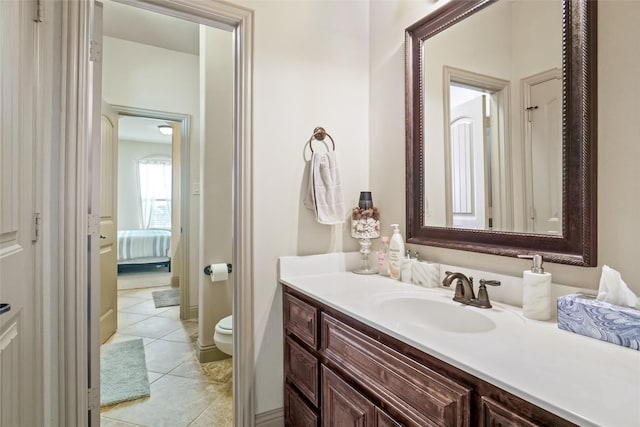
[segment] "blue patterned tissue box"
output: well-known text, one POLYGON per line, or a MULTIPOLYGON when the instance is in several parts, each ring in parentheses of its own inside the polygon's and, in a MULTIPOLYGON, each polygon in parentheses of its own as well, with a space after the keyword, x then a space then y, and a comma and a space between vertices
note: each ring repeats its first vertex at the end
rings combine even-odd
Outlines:
POLYGON ((595 296, 580 294, 572 294, 558 298, 558 328, 633 349, 640 350, 640 310, 634 308, 614 305, 606 302, 595 300, 595 296))

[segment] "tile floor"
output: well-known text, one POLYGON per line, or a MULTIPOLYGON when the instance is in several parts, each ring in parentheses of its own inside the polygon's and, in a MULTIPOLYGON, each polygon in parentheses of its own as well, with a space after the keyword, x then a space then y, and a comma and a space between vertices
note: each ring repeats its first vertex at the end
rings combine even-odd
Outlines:
POLYGON ((180 321, 178 307, 155 308, 151 292, 170 288, 163 286, 154 288, 124 289, 118 291, 118 330, 106 343, 112 343, 141 337, 145 346, 145 353, 151 393, 150 397, 122 403, 101 409, 101 427, 157 426, 186 427, 229 427, 233 425, 232 418, 233 413, 232 368, 231 359, 201 365, 195 357, 194 344, 197 337, 197 320, 180 321))

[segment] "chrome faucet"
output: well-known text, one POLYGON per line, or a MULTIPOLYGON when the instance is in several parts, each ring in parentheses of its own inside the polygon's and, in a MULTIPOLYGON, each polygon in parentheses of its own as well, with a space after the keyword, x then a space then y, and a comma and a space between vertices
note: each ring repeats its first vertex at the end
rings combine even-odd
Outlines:
POLYGON ((481 279, 477 299, 473 290, 473 278, 471 277, 467 278, 463 273, 446 271, 445 273, 445 277, 442 282, 444 286, 449 287, 453 281, 457 279, 453 300, 463 304, 475 306, 481 308, 492 308, 486 288, 486 285, 499 286, 501 282, 494 280, 487 280, 481 279))

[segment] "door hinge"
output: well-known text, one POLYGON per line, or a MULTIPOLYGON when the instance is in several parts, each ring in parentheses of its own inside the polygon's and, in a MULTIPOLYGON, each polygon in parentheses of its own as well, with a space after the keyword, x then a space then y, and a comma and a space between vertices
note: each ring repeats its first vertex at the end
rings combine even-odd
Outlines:
POLYGON ((89 389, 88 390, 88 409, 89 411, 98 410, 100 409, 100 398, 99 389, 95 388, 91 388, 89 389))
POLYGON ((99 234, 100 230, 100 219, 98 215, 89 215, 88 218, 88 235, 90 235, 99 234))
POLYGON ((36 8, 35 12, 34 21, 35 23, 39 23, 43 22, 42 15, 42 9, 43 5, 42 4, 42 0, 36 0, 36 8))
POLYGON ((102 44, 100 41, 92 40, 90 42, 90 60, 91 62, 100 63, 102 58, 102 44))
POLYGON ((41 214, 39 213, 33 213, 32 222, 32 242, 36 243, 39 239, 40 233, 41 218, 41 214))

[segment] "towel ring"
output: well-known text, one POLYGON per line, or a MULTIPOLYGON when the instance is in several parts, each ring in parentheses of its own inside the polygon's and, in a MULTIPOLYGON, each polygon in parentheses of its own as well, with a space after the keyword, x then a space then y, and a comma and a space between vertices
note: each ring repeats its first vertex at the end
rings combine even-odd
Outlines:
POLYGON ((334 152, 335 150, 335 143, 332 137, 326 132, 324 128, 320 127, 316 127, 314 130, 312 135, 309 141, 309 146, 311 150, 312 154, 314 151, 312 145, 313 140, 324 141, 327 136, 331 141, 333 150, 334 152))

